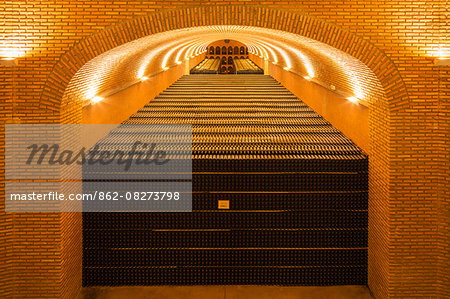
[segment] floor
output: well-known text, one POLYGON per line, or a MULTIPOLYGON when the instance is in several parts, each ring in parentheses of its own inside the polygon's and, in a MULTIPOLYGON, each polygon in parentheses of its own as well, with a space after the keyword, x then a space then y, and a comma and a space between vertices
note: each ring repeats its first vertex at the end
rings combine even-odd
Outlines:
POLYGON ((254 298, 261 299, 292 299, 297 298, 320 299, 324 298, 331 299, 360 299, 370 299, 372 297, 368 288, 364 286, 340 286, 318 287, 289 287, 267 286, 167 286, 139 287, 92 287, 83 289, 83 299, 130 299, 154 298, 163 299, 194 299, 198 298, 203 299, 250 299, 254 298))

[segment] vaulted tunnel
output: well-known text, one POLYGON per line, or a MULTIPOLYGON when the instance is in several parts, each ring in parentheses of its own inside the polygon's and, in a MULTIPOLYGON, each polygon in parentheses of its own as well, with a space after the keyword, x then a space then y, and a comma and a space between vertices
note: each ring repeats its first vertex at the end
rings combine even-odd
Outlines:
MULTIPOLYGON (((112 144, 127 146, 135 130, 127 131, 128 124, 192 124, 192 156, 193 162, 192 213, 84 213, 83 218, 83 282, 84 286, 107 285, 174 285, 235 284, 306 285, 367 284, 368 213, 368 154, 301 100, 310 94, 295 89, 291 92, 273 78, 271 74, 283 83, 283 75, 292 74, 290 80, 306 82, 311 89, 334 94, 336 100, 363 109, 383 93, 380 84, 374 75, 363 63, 348 55, 321 43, 287 33, 253 27, 227 26, 211 26, 165 32, 118 47, 88 62, 73 78, 65 96, 82 104, 83 113, 92 118, 94 111, 103 105, 104 113, 111 113, 109 106, 123 106, 134 100, 127 91, 174 71, 162 86, 156 87, 162 93, 146 96, 120 120, 122 124, 99 142, 100 147, 112 144)), ((367 119, 360 116, 363 121, 356 127, 347 124, 347 131, 354 132, 367 125, 367 119)), ((139 132, 145 140, 146 132, 139 132)), ((316 99, 308 99, 314 105, 316 99)))

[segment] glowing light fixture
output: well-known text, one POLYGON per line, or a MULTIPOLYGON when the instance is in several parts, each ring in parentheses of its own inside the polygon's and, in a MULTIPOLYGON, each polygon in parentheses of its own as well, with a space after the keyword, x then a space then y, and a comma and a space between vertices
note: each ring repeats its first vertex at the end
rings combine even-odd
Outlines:
POLYGON ((357 104, 359 102, 358 98, 357 98, 353 96, 346 98, 351 102, 357 104))
POLYGON ((184 44, 180 45, 171 49, 171 50, 166 53, 163 59, 161 67, 163 68, 161 69, 167 69, 167 64, 170 57, 173 53, 175 51, 183 45, 184 44))
POLYGON ((297 48, 290 46, 285 42, 281 42, 273 40, 270 41, 265 38, 262 39, 265 39, 267 43, 271 42, 271 46, 275 48, 281 55, 286 64, 287 65, 283 68, 286 70, 290 70, 292 69, 292 65, 291 61, 290 56, 284 49, 287 49, 295 55, 293 56, 299 58, 302 62, 306 70, 307 74, 307 76, 311 78, 311 79, 315 77, 315 72, 312 64, 309 58, 299 50, 297 48), (279 47, 272 44, 275 42, 281 46, 279 47))
POLYGON ((315 77, 315 73, 312 64, 309 59, 305 55, 295 48, 289 47, 289 49, 295 53, 300 59, 303 63, 305 67, 308 74, 308 77, 313 78, 315 77))
POLYGON ((200 54, 201 53, 200 50, 204 44, 200 44, 196 43, 190 47, 189 48, 186 52, 185 59, 192 58, 200 54))
POLYGON ((189 59, 194 57, 194 53, 196 49, 198 46, 199 45, 195 44, 188 48, 188 49, 185 56, 185 60, 186 59, 190 58, 189 59))
POLYGON ((145 81, 149 79, 147 76, 144 76, 140 78, 141 81, 145 81))
POLYGON ((6 57, 4 58, 0 58, 0 65, 7 66, 17 66, 18 64, 18 59, 13 57, 6 57))
POLYGON ((197 47, 195 52, 194 55, 197 56, 207 51, 206 48, 207 44, 206 43, 202 43, 204 44, 201 44, 197 47))
POLYGON ((184 57, 185 59, 186 60, 193 57, 192 53, 193 53, 194 50, 197 45, 195 44, 188 47, 190 48, 187 49, 184 57))
POLYGON ((285 50, 279 47, 276 47, 274 46, 278 51, 281 55, 283 59, 286 64, 286 67, 283 68, 286 70, 288 70, 292 68, 291 60, 290 60, 289 56, 285 50))
POLYGON ((248 45, 249 51, 249 53, 259 56, 259 52, 258 54, 256 47, 251 44, 248 45))
MULTIPOLYGON (((193 42, 185 46, 180 50, 178 52, 176 58, 176 63, 181 65, 182 61, 180 61, 181 56, 184 51, 190 46, 196 42, 193 42)), ((184 58, 187 59, 187 57, 184 58)))
POLYGON ((438 66, 446 66, 450 65, 450 57, 438 57, 440 58, 435 58, 434 60, 434 64, 438 66))
POLYGON ((191 56, 192 58, 199 55, 201 53, 201 49, 203 46, 203 44, 200 44, 195 47, 194 48, 191 54, 191 56))
MULTIPOLYGON (((0 65, 9 66, 17 66, 18 64, 18 58, 24 56, 26 51, 22 50, 21 45, 11 44, 7 43, 9 44, 4 44, 0 45, 0 65)), ((3 43, 5 43, 4 40, 3 43)))
POLYGON ((258 57, 263 58, 262 52, 258 46, 254 45, 254 46, 256 53, 255 53, 258 57))
POLYGON ((90 100, 92 104, 93 103, 94 104, 99 102, 105 99, 99 96, 96 96, 94 97, 90 100))
POLYGON ((263 58, 266 60, 269 60, 269 55, 264 46, 260 45, 258 46, 261 47, 262 52, 263 50, 264 56, 263 58))
POLYGON ((0 45, 0 54, 1 60, 13 60, 21 57, 25 55, 25 51, 21 48, 21 45, 7 44, 5 45, 0 45))
POLYGON ((151 62, 157 54, 163 50, 162 48, 156 48, 148 53, 143 59, 143 62, 139 68, 137 78, 140 79, 143 77, 146 71, 147 67, 151 62))
POLYGON ((262 42, 257 42, 257 43, 266 48, 267 48, 267 50, 271 53, 273 58, 273 62, 274 64, 278 63, 278 59, 276 54, 272 48, 271 50, 271 47, 269 45, 262 42))
POLYGON ((138 71, 137 79, 141 79, 143 77, 148 66, 151 62, 159 53, 168 48, 171 48, 174 44, 179 43, 176 41, 174 42, 168 43, 155 48, 146 55, 144 57, 142 60, 142 63, 138 71))
POLYGON ((433 51, 430 53, 433 58, 434 56, 434 64, 438 66, 446 66, 450 65, 450 47, 446 44, 440 44, 435 46, 433 51))

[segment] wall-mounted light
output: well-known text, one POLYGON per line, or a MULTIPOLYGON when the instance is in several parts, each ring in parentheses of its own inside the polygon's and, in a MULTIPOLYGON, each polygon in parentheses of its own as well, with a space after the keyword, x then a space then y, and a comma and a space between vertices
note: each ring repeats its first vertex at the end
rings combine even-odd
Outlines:
POLYGON ((256 42, 259 44, 264 47, 266 47, 268 51, 272 54, 273 62, 274 64, 278 63, 278 59, 276 54, 272 48, 271 50, 271 47, 263 42, 256 42))
POLYGON ((438 66, 446 66, 450 65, 450 48, 448 44, 438 44, 440 45, 435 45, 433 49, 430 53, 430 56, 434 58, 434 64, 438 66))
POLYGON ((150 79, 146 76, 142 76, 140 79, 142 82, 147 80, 150 79))
POLYGON ((264 59, 267 60, 269 60, 269 55, 266 49, 264 48, 266 47, 260 46, 262 50, 264 55, 264 59))
POLYGON ((193 57, 192 53, 194 49, 196 46, 196 44, 190 46, 189 47, 186 51, 184 58, 186 60, 187 60, 193 57))
POLYGON ((167 43, 161 46, 155 48, 146 54, 142 59, 142 63, 138 71, 138 75, 137 78, 139 79, 145 75, 147 68, 151 63, 154 58, 160 53, 176 44, 178 42, 174 41, 176 42, 167 43))
POLYGON ((349 97, 346 99, 353 103, 358 104, 359 101, 358 98, 357 98, 353 96, 349 97))
POLYGON ((18 60, 19 58, 24 56, 26 52, 22 47, 24 45, 21 45, 17 44, 13 42, 10 44, 4 44, 0 45, 0 65, 9 66, 17 66, 18 64, 18 60))
MULTIPOLYGON (((181 50, 179 50, 177 54, 176 59, 175 59, 177 64, 181 64, 182 63, 181 58, 182 53, 190 46, 196 42, 192 42, 190 43, 189 44, 184 46, 181 50)), ((185 59, 187 59, 186 56, 185 59)))
POLYGON ((450 57, 438 57, 440 58, 435 58, 434 60, 434 64, 438 66, 446 66, 450 65, 450 57))
POLYGON ((0 58, 0 65, 7 66, 17 66, 18 64, 18 58, 10 57, 6 57, 4 58, 0 58))
POLYGON ((283 49, 280 47, 276 47, 276 49, 281 55, 286 65, 287 66, 283 68, 286 70, 290 70, 292 67, 291 61, 289 56, 287 52, 283 49))
POLYGON ((305 67, 308 74, 308 77, 313 78, 315 77, 315 74, 313 66, 311 62, 308 57, 298 50, 292 47, 289 47, 289 49, 297 55, 302 61, 305 67))
POLYGON ((94 97, 90 100, 92 104, 94 104, 99 102, 103 100, 104 100, 104 98, 99 96, 96 96, 94 97))
POLYGON ((310 81, 313 79, 309 76, 304 76, 304 80, 305 78, 306 80, 310 81))
MULTIPOLYGON (((166 68, 168 64, 170 58, 174 52, 183 46, 187 44, 187 42, 186 42, 177 46, 172 48, 172 49, 167 52, 163 59, 162 64, 162 69, 166 70, 166 68)), ((177 64, 181 64, 181 61, 177 61, 176 62, 177 64)), ((178 60, 179 57, 177 55, 177 60, 178 60)))

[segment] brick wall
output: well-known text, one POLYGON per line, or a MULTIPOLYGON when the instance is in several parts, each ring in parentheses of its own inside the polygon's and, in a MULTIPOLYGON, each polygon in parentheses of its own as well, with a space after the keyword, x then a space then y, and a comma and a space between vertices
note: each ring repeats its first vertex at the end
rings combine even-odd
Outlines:
MULTIPOLYGON (((0 297, 3 297, 7 298, 11 296, 13 291, 12 287, 15 279, 13 270, 14 264, 12 245, 13 223, 13 218, 11 214, 6 214, 5 211, 4 192, 0 192, 0 287, 0 297)), ((0 113, 2 122, 0 125, 0 132, 1 136, 4 136, 5 128, 5 122, 11 122, 13 106, 12 104, 14 79, 13 68, 5 68, 0 66, 0 113)), ((4 157, 5 153, 5 142, 4 138, 0 138, 0 174, 2 178, 4 178, 4 173, 5 161, 4 157)), ((0 187, 2 191, 5 190, 5 183, 3 179, 0 181, 0 187)))
MULTIPOLYGON (((27 53, 15 70, 0 66, 0 96, 2 108, 0 115, 2 122, 46 123, 53 122, 76 123, 81 121, 81 110, 77 103, 62 100, 70 79, 89 60, 112 48, 148 34, 192 26, 222 24, 238 24, 271 28, 300 34, 328 44, 361 60, 375 73, 386 93, 371 103, 369 116, 370 140, 369 284, 376 297, 445 296, 448 279, 448 217, 443 211, 448 205, 448 119, 449 67, 434 67, 431 57, 439 44, 449 44, 446 0, 405 0, 255 1, 212 1, 204 2, 188 1, 32 1, 18 0, 2 3, 0 50, 4 49, 5 42, 18 46, 27 53)), ((76 258, 78 218, 66 215, 13 215, 0 212, 0 241, 7 249, 0 258, 8 262, 2 264, 0 296, 24 296, 71 297, 79 288, 79 278, 74 277, 73 283, 61 283, 79 262, 76 258), (52 269, 59 282, 50 280, 45 269, 52 269), (33 249, 34 256, 26 256, 29 248, 33 249)))

